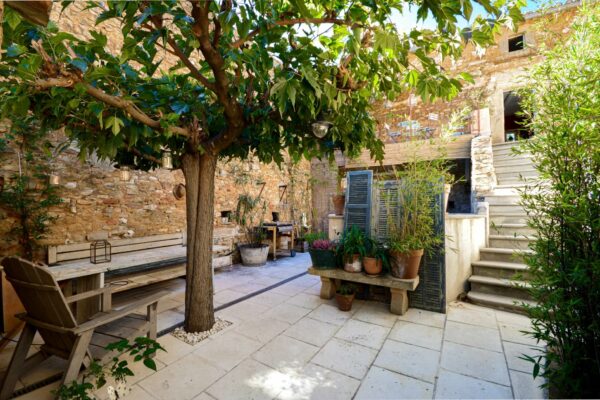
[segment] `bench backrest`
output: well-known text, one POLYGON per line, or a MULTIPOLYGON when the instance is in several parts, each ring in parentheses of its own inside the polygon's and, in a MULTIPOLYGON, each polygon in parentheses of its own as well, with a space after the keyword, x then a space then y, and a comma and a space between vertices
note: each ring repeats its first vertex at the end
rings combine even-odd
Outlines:
MULTIPOLYGON (((115 254, 131 252, 178 245, 185 246, 186 242, 185 234, 181 232, 179 233, 147 236, 125 239, 121 239, 107 240, 111 245, 111 253, 115 254)), ((54 246, 48 246, 48 264, 50 265, 58 263, 62 261, 67 261, 90 258, 90 248, 91 242, 80 243, 54 246)))

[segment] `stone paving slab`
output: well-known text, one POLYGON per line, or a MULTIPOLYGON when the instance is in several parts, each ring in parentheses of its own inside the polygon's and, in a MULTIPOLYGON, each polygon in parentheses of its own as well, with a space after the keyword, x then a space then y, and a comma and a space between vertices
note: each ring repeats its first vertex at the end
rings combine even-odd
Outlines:
MULTIPOLYGON (((339 312, 333 300, 319 299, 319 281, 308 275, 292 281, 218 312, 219 317, 231 320, 233 325, 195 346, 188 345, 167 334, 158 340, 169 352, 157 354, 158 372, 136 368, 136 376, 129 380, 132 390, 127 399, 194 399, 205 400, 246 399, 326 399, 479 398, 545 398, 545 392, 538 388, 541 379, 533 382, 528 364, 518 358, 524 352, 530 352, 535 343, 518 331, 528 328, 529 320, 525 317, 463 303, 450 303, 447 315, 412 309, 402 316, 393 315, 386 304, 357 301, 351 312, 339 312)), ((300 274, 309 262, 307 254, 300 254, 294 259, 282 259, 259 268, 235 268, 215 276, 215 285, 221 301, 235 300, 235 292, 243 296, 250 283, 263 287, 283 277, 300 274)), ((159 316, 163 326, 183 319, 183 299, 180 288, 184 281, 174 284, 171 306, 180 303, 177 308, 165 309, 159 316)), ((50 399, 53 386, 27 394, 23 399, 50 399)), ((98 400, 107 398, 106 393, 98 392, 98 400)))

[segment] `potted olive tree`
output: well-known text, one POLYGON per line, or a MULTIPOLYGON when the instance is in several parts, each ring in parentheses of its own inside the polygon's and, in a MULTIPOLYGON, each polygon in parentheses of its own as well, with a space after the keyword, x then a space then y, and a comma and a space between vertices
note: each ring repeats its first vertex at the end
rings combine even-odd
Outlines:
MULTIPOLYGON (((397 192, 398 198, 393 200, 398 209, 397 216, 389 215, 388 220, 390 259, 390 272, 393 277, 404 279, 415 279, 418 275, 421 259, 425 251, 440 243, 442 238, 435 230, 435 216, 437 204, 433 201, 434 195, 443 191, 443 178, 447 172, 445 161, 435 160, 428 160, 424 161, 416 159, 409 163, 401 170, 395 170, 394 174, 399 188, 397 192)), ((390 212, 391 207, 387 207, 390 212)))
POLYGON ((244 236, 244 243, 238 246, 242 260, 242 264, 246 266, 260 266, 265 264, 268 257, 269 245, 263 243, 265 236, 262 224, 267 207, 266 202, 261 200, 260 196, 254 196, 247 194, 241 194, 238 198, 238 202, 235 215, 235 219, 242 231, 244 236))
POLYGON ((367 237, 357 226, 354 225, 345 231, 340 242, 340 250, 343 260, 344 266, 344 270, 348 272, 361 272, 362 268, 362 258, 366 255, 367 237))

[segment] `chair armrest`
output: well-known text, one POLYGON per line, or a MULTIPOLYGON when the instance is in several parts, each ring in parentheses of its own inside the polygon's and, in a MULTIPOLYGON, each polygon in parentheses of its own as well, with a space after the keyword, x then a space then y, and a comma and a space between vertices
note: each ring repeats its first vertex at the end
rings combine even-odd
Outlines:
POLYGON ((161 298, 165 297, 168 293, 167 291, 163 291, 153 294, 129 304, 124 308, 117 310, 112 310, 80 325, 72 330, 76 335, 86 331, 93 330, 98 327, 114 321, 118 319, 134 313, 140 309, 140 308, 147 307, 158 302, 161 298))

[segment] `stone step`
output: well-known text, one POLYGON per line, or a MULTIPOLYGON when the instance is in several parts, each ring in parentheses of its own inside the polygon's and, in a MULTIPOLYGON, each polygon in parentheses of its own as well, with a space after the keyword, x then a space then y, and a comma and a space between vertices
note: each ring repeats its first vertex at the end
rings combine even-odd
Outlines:
POLYGON ((507 223, 505 224, 490 224, 490 234, 499 235, 517 235, 530 236, 535 234, 535 230, 530 227, 526 224, 522 223, 515 223, 513 224, 507 223))
POLYGON ((538 177, 539 173, 534 169, 529 170, 515 169, 514 171, 512 170, 506 171, 496 170, 496 176, 499 181, 504 180, 512 179, 518 181, 525 179, 525 183, 529 179, 538 177))
POLYGON ((529 245, 534 239, 530 237, 526 236, 496 235, 489 235, 489 247, 494 248, 509 248, 513 249, 524 250, 529 249, 529 245))
POLYGON ((483 293, 492 294, 510 297, 518 299, 530 300, 532 298, 528 292, 529 283, 522 281, 518 281, 510 279, 473 275, 468 280, 471 285, 471 290, 476 292, 483 293))
POLYGON ((534 166, 532 160, 530 156, 526 155, 512 156, 508 155, 506 156, 499 156, 498 158, 494 158, 493 162, 495 168, 500 168, 516 166, 527 166, 529 165, 534 166))
POLYGON ((521 299, 517 299, 505 296, 470 291, 467 295, 467 299, 473 303, 476 304, 493 308, 511 312, 515 312, 525 314, 525 310, 521 303, 526 303, 532 305, 536 304, 531 301, 521 299))
POLYGON ((521 197, 517 194, 507 193, 509 194, 491 194, 485 196, 485 200, 490 206, 495 205, 517 205, 521 202, 521 197))
POLYGON ((516 278, 521 279, 528 279, 530 276, 528 272, 529 268, 526 264, 495 261, 480 261, 472 262, 473 275, 510 279, 516 278))
POLYGON ((510 216, 510 215, 527 217, 527 214, 523 206, 518 204, 508 204, 504 205, 500 204, 494 204, 489 206, 489 210, 490 216, 505 215, 510 216))
POLYGON ((531 254, 533 252, 530 250, 519 250, 508 248, 498 248, 487 247, 480 249, 480 259, 483 261, 497 261, 511 263, 523 263, 523 255, 531 254))
POLYGON ((495 166, 495 171, 497 176, 500 175, 505 175, 512 174, 516 176, 535 176, 539 175, 539 174, 535 167, 531 164, 522 164, 524 165, 510 166, 495 166))
POLYGON ((494 225, 511 224, 526 224, 528 219, 524 212, 510 213, 492 213, 492 210, 490 210, 490 226, 494 225))

